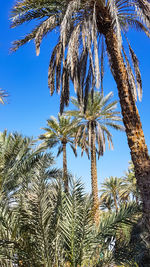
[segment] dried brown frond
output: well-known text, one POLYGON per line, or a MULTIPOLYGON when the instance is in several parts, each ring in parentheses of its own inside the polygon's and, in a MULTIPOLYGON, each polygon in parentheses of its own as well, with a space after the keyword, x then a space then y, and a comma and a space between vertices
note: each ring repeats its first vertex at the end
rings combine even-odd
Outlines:
POLYGON ((125 52, 124 48, 122 48, 124 55, 126 63, 126 67, 128 78, 128 80, 131 92, 135 100, 137 101, 137 91, 135 78, 133 72, 128 58, 125 52))
POLYGON ((136 77, 137 85, 137 86, 138 95, 140 102, 142 98, 142 82, 141 75, 139 67, 139 62, 137 57, 130 45, 129 43, 129 48, 131 56, 132 62, 133 64, 136 77))
POLYGON ((56 16, 54 15, 50 17, 43 22, 39 28, 36 34, 35 39, 36 52, 37 56, 38 56, 40 52, 40 48, 41 42, 43 38, 46 34, 52 30, 57 26, 57 23, 56 16))

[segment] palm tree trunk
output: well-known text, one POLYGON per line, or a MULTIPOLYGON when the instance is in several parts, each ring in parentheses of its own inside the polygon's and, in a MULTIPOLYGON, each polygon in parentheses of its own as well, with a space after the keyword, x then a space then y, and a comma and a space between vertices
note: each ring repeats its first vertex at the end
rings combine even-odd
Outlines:
POLYGON ((93 203, 94 219, 95 222, 98 226, 99 220, 99 205, 98 192, 97 175, 96 157, 95 142, 95 133, 94 124, 92 121, 91 126, 91 177, 92 189, 93 203))
POLYGON ((116 35, 110 26, 105 35, 107 49, 110 59, 112 71, 114 78, 117 84, 118 92, 120 100, 121 109, 127 137, 128 143, 130 150, 132 160, 134 164, 135 170, 135 175, 137 180, 137 184, 140 191, 143 204, 143 211, 144 217, 146 221, 146 224, 150 226, 150 159, 148 154, 148 150, 146 145, 139 114, 136 105, 129 87, 127 73, 122 54, 120 50, 118 45, 118 41, 116 35))
POLYGON ((66 142, 64 141, 62 142, 63 146, 63 178, 65 191, 67 194, 69 190, 68 186, 68 182, 67 167, 67 162, 66 147, 66 142))
POLYGON ((115 206, 116 212, 118 212, 118 207, 117 202, 116 195, 117 194, 113 193, 113 197, 115 206))

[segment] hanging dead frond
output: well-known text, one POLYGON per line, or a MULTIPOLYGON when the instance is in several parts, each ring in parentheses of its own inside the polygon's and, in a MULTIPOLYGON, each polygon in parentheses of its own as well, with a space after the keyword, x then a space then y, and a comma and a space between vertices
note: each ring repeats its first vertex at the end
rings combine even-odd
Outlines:
POLYGON ((60 92, 61 82, 61 69, 62 65, 61 67, 62 63, 62 43, 60 42, 57 50, 56 57, 56 90, 58 94, 60 92))
POLYGON ((43 22, 39 28, 36 34, 35 38, 36 54, 38 56, 40 52, 40 48, 41 42, 43 38, 46 34, 54 29, 57 25, 57 20, 55 15, 54 15, 50 17, 43 22))
POLYGON ((60 85, 61 81, 60 82, 61 76, 61 65, 62 55, 61 53, 62 49, 62 45, 60 41, 54 48, 51 57, 48 72, 48 86, 50 89, 50 93, 52 96, 55 89, 55 73, 58 80, 56 82, 56 87, 58 93, 60 89, 60 85))
POLYGON ((69 73, 67 64, 66 63, 63 67, 62 82, 62 89, 64 101, 65 105, 68 106, 69 102, 69 92, 70 94, 69 85, 69 73))
POLYGON ((88 101, 89 91, 91 84, 91 75, 92 69, 91 71, 91 66, 90 64, 87 77, 85 82, 84 97, 84 113, 85 113, 87 106, 88 101))
POLYGON ((123 47, 122 48, 126 63, 127 76, 128 74, 128 80, 131 92, 135 100, 137 101, 137 91, 135 78, 133 72, 128 58, 123 47))
MULTIPOLYGON (((79 47, 79 42, 80 28, 80 24, 78 24, 74 29, 71 34, 68 46, 67 59, 67 63, 70 67, 71 73, 71 77, 74 77, 75 67, 78 61, 78 57, 79 55, 78 51, 79 47)), ((75 89, 76 91, 76 88, 75 89)))
POLYGON ((112 19, 112 25, 116 34, 118 41, 119 47, 121 50, 122 42, 121 31, 119 19, 118 14, 118 9, 114 0, 108 0, 107 5, 110 15, 112 19))
POLYGON ((95 67, 95 74, 96 82, 96 86, 99 90, 100 84, 100 77, 99 62, 98 48, 97 39, 97 28, 96 17, 96 13, 95 4, 94 6, 93 15, 92 28, 92 38, 94 51, 95 61, 94 59, 95 67))
POLYGON ((139 67, 139 62, 137 57, 130 45, 129 43, 129 49, 131 56, 132 62, 133 64, 136 77, 137 87, 138 95, 140 102, 142 99, 142 82, 141 75, 139 67))
POLYGON ((104 71, 104 43, 103 38, 102 36, 101 47, 101 52, 100 61, 100 65, 101 69, 100 67, 100 73, 101 87, 101 91, 103 94, 103 85, 104 71))
POLYGON ((134 2, 134 4, 135 10, 139 18, 146 26, 146 27, 150 28, 150 5, 149 1, 145 0, 138 0, 134 2))
POLYGON ((80 4, 80 0, 73 0, 68 3, 66 11, 61 24, 60 31, 60 39, 63 45, 63 59, 64 61, 65 51, 67 37, 67 34, 70 30, 70 22, 72 18, 73 14, 77 8, 78 8, 80 4))

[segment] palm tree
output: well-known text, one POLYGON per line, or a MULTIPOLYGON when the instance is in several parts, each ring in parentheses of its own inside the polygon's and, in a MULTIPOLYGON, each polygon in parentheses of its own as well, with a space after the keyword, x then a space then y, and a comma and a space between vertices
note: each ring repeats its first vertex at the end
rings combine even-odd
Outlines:
MULTIPOLYGON (((98 158, 104 154, 106 143, 107 138, 109 148, 112 147, 113 149, 112 135, 108 129, 123 130, 123 126, 119 125, 118 122, 122 120, 119 115, 121 113, 116 111, 116 107, 117 101, 111 101, 112 95, 113 97, 112 91, 104 97, 103 94, 98 93, 95 92, 92 100, 92 95, 89 95, 87 103, 87 108, 84 112, 84 105, 79 104, 76 98, 72 98, 72 103, 76 108, 76 110, 66 111, 67 114, 74 117, 78 122, 78 130, 76 134, 76 144, 79 143, 82 148, 82 152, 87 149, 87 144, 89 145, 91 157, 91 178, 93 201, 93 207, 95 211, 98 209, 99 204, 98 193, 97 174, 96 157, 96 153, 98 154, 98 158)), ((98 214, 96 211, 95 216, 95 221, 98 222, 98 214)))
POLYGON ((50 116, 52 117, 47 121, 47 128, 42 128, 47 132, 39 136, 39 138, 44 141, 43 142, 41 146, 46 148, 50 147, 53 143, 54 145, 58 145, 58 151, 57 155, 58 157, 62 151, 63 153, 63 176, 65 191, 68 192, 68 183, 67 164, 67 158, 66 147, 68 143, 76 156, 77 156, 76 150, 73 145, 73 142, 76 129, 76 121, 74 120, 71 121, 70 117, 67 117, 63 115, 58 114, 58 120, 54 117, 50 116))
POLYGON ((134 166, 132 162, 131 160, 129 163, 129 167, 127 172, 126 172, 124 177, 123 178, 124 184, 124 188, 125 186, 123 196, 129 196, 131 195, 133 199, 135 199, 138 204, 139 202, 139 197, 140 197, 138 188, 137 187, 137 183, 135 175, 134 166))
POLYGON ((13 50, 15 51, 21 46, 31 40, 35 40, 37 54, 39 54, 40 45, 44 37, 55 28, 60 26, 60 39, 53 51, 49 68, 49 86, 52 95, 56 86, 58 92, 60 89, 60 84, 62 79, 61 108, 62 112, 64 105, 69 103, 69 75, 73 81, 74 86, 78 96, 78 100, 87 99, 88 91, 90 87, 96 85, 99 89, 99 81, 103 82, 104 71, 103 64, 105 45, 109 56, 110 67, 117 85, 120 101, 122 114, 127 136, 128 144, 130 148, 132 160, 135 167, 135 173, 143 204, 143 211, 149 226, 150 224, 150 161, 139 114, 135 103, 136 95, 136 83, 139 97, 141 100, 142 85, 137 56, 134 52, 127 38, 127 31, 131 28, 142 31, 150 38, 150 6, 148 0, 124 0, 80 1, 78 0, 66 1, 38 0, 33 1, 21 0, 17 0, 13 8, 11 15, 12 23, 12 27, 16 27, 26 22, 39 19, 40 23, 27 35, 22 39, 14 42, 13 50), (122 40, 126 40, 129 48, 130 58, 127 55, 122 40), (133 73, 131 61, 132 60, 135 77, 133 73), (101 71, 99 72, 99 61, 101 71))
POLYGON ((108 200, 110 201, 110 198, 113 202, 116 210, 118 213, 118 205, 120 201, 122 193, 123 189, 124 191, 124 187, 123 180, 121 178, 113 177, 112 176, 110 177, 105 179, 101 186, 101 191, 100 189, 101 195, 101 200, 104 200, 105 203, 107 199, 108 200))

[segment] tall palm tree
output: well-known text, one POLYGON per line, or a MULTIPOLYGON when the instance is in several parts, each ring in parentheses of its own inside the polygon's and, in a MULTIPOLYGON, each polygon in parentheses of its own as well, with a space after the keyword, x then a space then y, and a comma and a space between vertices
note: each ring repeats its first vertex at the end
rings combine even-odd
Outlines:
POLYGON ((58 145, 58 151, 57 155, 58 157, 62 151, 63 153, 63 176, 65 191, 68 192, 68 183, 67 164, 67 158, 66 147, 68 143, 76 156, 77 156, 76 150, 73 145, 74 137, 76 129, 76 122, 75 120, 71 120, 70 117, 65 117, 67 116, 63 115, 58 114, 58 121, 56 118, 51 116, 51 118, 47 120, 47 127, 43 128, 46 132, 39 137, 43 142, 41 146, 46 148, 50 147, 53 142, 54 145, 58 145))
POLYGON ((118 206, 120 199, 121 194, 122 196, 122 191, 124 190, 124 186, 123 181, 121 178, 113 177, 112 176, 110 177, 105 179, 101 186, 101 198, 102 200, 111 199, 113 201, 116 211, 118 211, 118 206))
MULTIPOLYGON (((117 122, 121 121, 120 112, 116 111, 116 107, 117 101, 110 101, 113 95, 111 91, 105 98, 101 93, 95 92, 92 98, 90 94, 88 98, 86 111, 84 110, 84 106, 78 103, 77 99, 72 98, 72 103, 76 108, 75 110, 67 111, 66 113, 71 116, 78 120, 78 130, 76 134, 76 145, 77 143, 81 144, 82 152, 87 149, 87 144, 89 145, 91 158, 91 178, 93 201, 93 207, 95 211, 98 209, 99 204, 98 193, 97 174, 96 153, 98 154, 98 158, 104 154, 106 143, 107 138, 109 148, 112 147, 113 149, 112 134, 110 133, 110 129, 121 130, 125 128, 117 122)), ((95 214, 95 221, 98 222, 98 210, 95 214)))
POLYGON ((53 51, 49 68, 49 86, 52 95, 56 86, 58 92, 60 89, 60 83, 62 80, 61 107, 63 111, 64 104, 68 105, 69 97, 69 74, 73 81, 75 89, 77 93, 79 102, 82 98, 87 99, 88 91, 91 85, 95 85, 99 88, 99 81, 103 82, 103 76, 104 72, 103 65, 104 51, 106 47, 108 53, 111 70, 117 85, 123 119, 125 126, 127 136, 128 144, 130 148, 132 160, 135 167, 135 173, 143 204, 143 211, 148 225, 150 225, 150 160, 138 111, 135 102, 137 96, 136 89, 136 83, 139 97, 141 100, 142 88, 141 76, 140 74, 138 60, 127 38, 127 32, 130 28, 142 31, 150 38, 150 5, 148 0, 107 0, 92 0, 88 1, 82 0, 62 1, 44 0, 27 1, 29 0, 17 0, 12 10, 11 18, 12 20, 12 27, 16 27, 26 22, 39 19, 40 23, 27 35, 22 39, 14 42, 13 50, 15 51, 21 46, 33 39, 35 40, 37 54, 39 54, 40 45, 44 37, 55 28, 60 26, 60 39, 53 51), (129 50, 130 59, 123 43, 126 39, 129 50), (101 70, 99 73, 99 65, 101 70), (134 68, 135 77, 133 73, 134 68), (131 60, 133 64, 132 68, 131 60))

